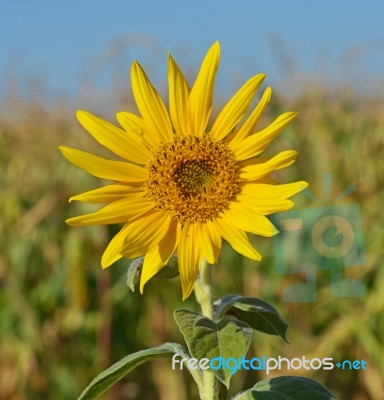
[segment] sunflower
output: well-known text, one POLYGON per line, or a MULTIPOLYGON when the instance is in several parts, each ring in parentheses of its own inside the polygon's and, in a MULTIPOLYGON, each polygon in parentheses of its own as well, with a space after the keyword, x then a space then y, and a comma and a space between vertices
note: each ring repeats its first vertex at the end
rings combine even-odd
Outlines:
POLYGON ((272 213, 290 209, 294 203, 288 198, 306 187, 307 183, 302 181, 288 184, 279 184, 268 176, 271 172, 291 165, 298 155, 294 150, 283 151, 273 157, 258 157, 266 148, 295 117, 296 112, 287 112, 279 116, 267 127, 255 133, 254 128, 271 98, 271 89, 267 87, 255 109, 249 110, 252 100, 266 75, 260 74, 253 76, 236 92, 209 127, 213 98, 214 83, 219 64, 220 46, 216 41, 206 54, 194 84, 190 87, 178 66, 170 55, 168 61, 169 111, 137 61, 133 63, 131 71, 132 90, 141 117, 128 112, 117 113, 117 119, 122 129, 86 111, 77 111, 78 121, 98 142, 123 160, 109 160, 73 148, 59 147, 63 154, 70 162, 97 177, 113 181, 112 184, 71 197, 70 201, 74 200, 97 204, 107 203, 99 211, 66 220, 73 227, 121 223, 125 224, 109 243, 102 257, 101 264, 104 269, 123 257, 130 258, 144 256, 140 287, 141 293, 146 282, 162 269, 172 255, 177 251, 183 298, 187 298, 193 289, 203 256, 210 264, 217 263, 224 238, 237 252, 253 260, 261 260, 261 255, 251 244, 246 232, 268 237, 278 232, 266 216, 272 213))

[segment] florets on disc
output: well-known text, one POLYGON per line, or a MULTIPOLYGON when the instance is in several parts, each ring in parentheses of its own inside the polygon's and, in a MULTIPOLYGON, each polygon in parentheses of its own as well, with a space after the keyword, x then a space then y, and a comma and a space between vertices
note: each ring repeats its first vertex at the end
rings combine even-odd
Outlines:
POLYGON ((204 222, 219 215, 222 211, 228 208, 229 202, 234 200, 240 188, 240 180, 238 172, 238 166, 234 156, 225 143, 212 141, 209 136, 197 137, 191 135, 176 137, 173 142, 163 143, 154 153, 154 160, 149 163, 147 167, 149 172, 147 183, 150 196, 154 199, 157 208, 167 212, 181 223, 190 222, 204 222))

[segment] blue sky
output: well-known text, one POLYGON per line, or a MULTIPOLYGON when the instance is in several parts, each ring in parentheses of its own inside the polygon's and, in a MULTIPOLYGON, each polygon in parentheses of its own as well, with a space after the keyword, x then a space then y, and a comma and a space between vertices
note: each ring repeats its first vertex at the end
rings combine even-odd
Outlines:
POLYGON ((102 89, 126 74, 126 84, 129 89, 129 71, 132 60, 138 58, 156 85, 162 85, 165 78, 167 51, 172 53, 183 69, 195 70, 205 52, 215 40, 220 40, 222 51, 219 90, 233 89, 236 79, 242 80, 257 72, 267 72, 269 83, 286 85, 288 81, 296 82, 298 78, 325 80, 336 86, 348 82, 365 89, 376 87, 375 82, 383 81, 384 61, 384 31, 383 27, 384 3, 380 0, 371 1, 311 0, 274 0, 266 1, 250 0, 228 1, 198 0, 192 1, 176 0, 166 1, 144 0, 140 1, 120 0, 102 1, 98 0, 32 1, 8 0, 7 4, 2 6, 2 20, 0 26, 0 97, 11 81, 16 80, 27 91, 32 77, 43 80, 49 92, 75 98, 84 85, 102 89))

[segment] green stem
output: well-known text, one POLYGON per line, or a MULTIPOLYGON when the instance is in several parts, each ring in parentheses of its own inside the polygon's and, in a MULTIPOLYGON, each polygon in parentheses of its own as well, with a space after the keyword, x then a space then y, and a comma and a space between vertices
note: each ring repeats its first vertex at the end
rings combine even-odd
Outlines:
MULTIPOLYGON (((202 314, 206 317, 212 319, 213 315, 212 289, 211 268, 203 257, 200 268, 200 274, 194 288, 197 301, 201 305, 202 314)), ((202 387, 199 387, 200 395, 201 400, 214 400, 218 399, 218 392, 215 377, 212 371, 208 370, 202 370, 202 376, 203 380, 202 387)))
POLYGON ((212 293, 212 289, 211 268, 203 257, 200 268, 200 274, 194 288, 197 302, 200 304, 202 310, 202 314, 208 318, 212 319, 213 314, 212 293))

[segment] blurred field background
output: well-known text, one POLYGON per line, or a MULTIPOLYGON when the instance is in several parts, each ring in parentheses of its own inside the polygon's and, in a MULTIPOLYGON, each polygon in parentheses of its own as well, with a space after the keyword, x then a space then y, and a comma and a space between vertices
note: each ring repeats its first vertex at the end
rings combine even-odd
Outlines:
MULTIPOLYGON (((179 278, 168 281, 153 280, 147 285, 144 296, 129 291, 126 285, 127 259, 104 271, 100 269, 100 260, 103 250, 118 227, 69 228, 64 222, 67 217, 94 210, 90 205, 78 204, 68 205, 68 196, 101 186, 101 182, 66 162, 57 149, 58 145, 66 145, 102 155, 107 155, 75 121, 73 102, 67 99, 46 99, 43 80, 30 85, 28 98, 17 82, 10 82, 1 101, 0 114, 0 246, 0 400, 75 399, 96 374, 125 355, 167 341, 182 341, 171 315, 175 308, 195 308, 194 298, 182 303, 179 278)), ((253 237, 253 241, 264 257, 260 265, 242 258, 226 246, 213 273, 217 298, 233 292, 262 298, 273 304, 289 324, 288 345, 277 337, 255 334, 249 357, 332 357, 336 360, 363 359, 368 362, 368 369, 357 371, 281 371, 281 374, 297 374, 311 377, 328 386, 340 400, 384 400, 384 289, 383 248, 384 148, 383 135, 384 129, 383 96, 357 92, 353 86, 335 89, 324 84, 297 85, 294 96, 274 88, 273 100, 258 127, 264 126, 283 111, 294 110, 301 112, 298 118, 270 147, 268 155, 290 147, 301 151, 298 163, 278 175, 280 181, 307 180, 313 193, 323 198, 323 174, 332 173, 331 199, 335 198, 353 182, 358 189, 345 200, 360 203, 367 256, 366 265, 346 269, 345 274, 366 284, 366 295, 359 298, 334 298, 330 292, 330 276, 327 271, 319 272, 318 302, 312 303, 286 303, 281 300, 281 291, 287 284, 300 282, 301 276, 279 277, 275 270, 272 240, 253 237)), ((193 382, 186 371, 172 371, 169 359, 144 364, 106 394, 105 399, 182 400, 198 398, 193 382)), ((121 91, 119 81, 128 77, 128 65, 107 93, 94 93, 88 86, 78 100, 82 107, 113 122, 113 111, 135 110, 130 92, 121 91)), ((262 372, 237 373, 233 379, 231 393, 251 386, 266 375, 262 372)), ((297 196, 297 208, 317 205, 304 196, 297 196)), ((215 97, 215 113, 226 102, 224 96, 215 97)), ((234 91, 245 78, 228 83, 234 91)), ((193 78, 193 69, 187 73, 193 78)))

